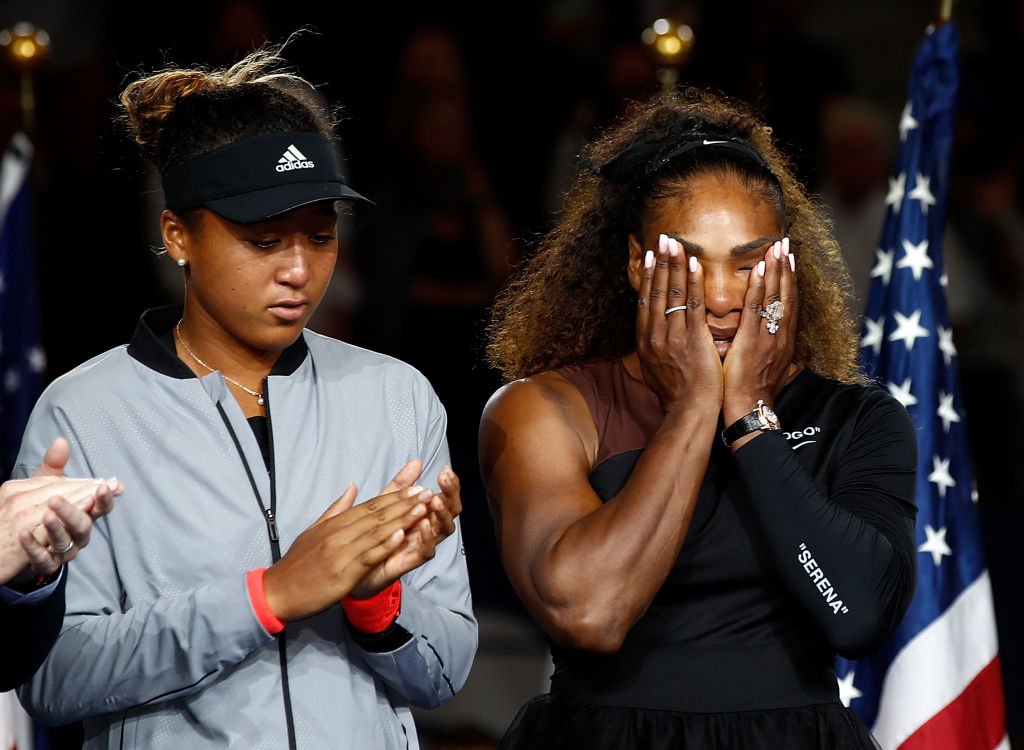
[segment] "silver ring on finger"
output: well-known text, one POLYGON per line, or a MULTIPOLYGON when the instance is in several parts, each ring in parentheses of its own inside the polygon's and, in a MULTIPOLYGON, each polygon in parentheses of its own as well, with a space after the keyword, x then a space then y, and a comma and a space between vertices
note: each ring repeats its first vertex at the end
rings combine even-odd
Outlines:
POLYGON ((67 545, 62 548, 53 550, 54 553, 60 555, 65 555, 71 551, 74 547, 75 543, 73 539, 69 539, 67 545))
POLYGON ((766 327, 769 333, 775 335, 779 329, 779 324, 784 316, 784 305, 781 301, 777 300, 772 302, 764 309, 759 312, 760 316, 766 319, 766 327))
POLYGON ((675 312, 682 311, 688 309, 688 305, 678 305, 666 309, 664 314, 666 318, 671 314, 675 312))

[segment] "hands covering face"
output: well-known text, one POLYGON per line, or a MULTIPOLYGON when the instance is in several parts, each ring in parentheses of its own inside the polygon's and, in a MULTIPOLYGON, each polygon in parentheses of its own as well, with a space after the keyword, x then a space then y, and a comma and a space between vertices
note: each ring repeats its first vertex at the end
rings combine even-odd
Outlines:
POLYGON ((723 409, 727 423, 750 411, 760 397, 770 404, 786 383, 795 348, 798 308, 797 282, 795 257, 790 251, 789 237, 785 237, 773 244, 751 274, 735 339, 723 363, 724 400, 723 409))
POLYGON ((759 397, 770 404, 786 382, 795 347, 798 303, 795 257, 790 252, 788 237, 773 243, 749 272, 745 289, 738 286, 725 304, 718 296, 713 312, 706 306, 705 269, 695 255, 687 256, 679 241, 661 234, 657 251, 646 251, 640 271, 639 299, 636 323, 637 351, 645 381, 658 395, 665 412, 701 404, 716 403, 722 408, 727 422, 749 412, 759 397))

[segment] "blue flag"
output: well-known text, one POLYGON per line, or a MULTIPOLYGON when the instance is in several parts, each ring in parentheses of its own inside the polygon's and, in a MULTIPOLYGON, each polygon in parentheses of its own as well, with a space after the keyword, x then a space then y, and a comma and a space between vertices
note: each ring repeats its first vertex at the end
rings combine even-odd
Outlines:
POLYGON ((0 160, 0 462, 0 482, 10 476, 30 412, 44 386, 45 359, 40 340, 30 198, 30 169, 32 153, 31 143, 23 133, 16 133, 0 160))
MULTIPOLYGON (((10 476, 30 412, 44 386, 45 359, 40 343, 30 200, 32 145, 24 133, 16 133, 0 159, 0 462, 0 482, 10 476)), ((33 725, 12 691, 0 695, 0 748, 32 748, 46 750, 48 740, 41 727, 33 725)))
POLYGON ((983 550, 975 487, 958 376, 958 361, 949 317, 942 250, 959 78, 959 36, 952 22, 929 28, 914 59, 908 97, 899 123, 900 153, 886 200, 887 208, 863 323, 861 351, 864 368, 905 405, 916 427, 919 452, 916 490, 918 574, 914 598, 896 634, 877 654, 857 661, 837 661, 841 698, 865 720, 885 750, 989 750, 1009 747, 992 594, 983 550))

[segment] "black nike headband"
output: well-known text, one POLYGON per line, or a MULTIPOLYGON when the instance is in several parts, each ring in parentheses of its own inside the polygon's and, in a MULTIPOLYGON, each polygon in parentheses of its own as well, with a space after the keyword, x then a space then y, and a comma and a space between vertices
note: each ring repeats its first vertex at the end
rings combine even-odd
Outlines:
POLYGON ((664 145, 659 143, 639 143, 627 149, 605 164, 593 169, 595 173, 612 182, 619 183, 634 183, 643 181, 657 174, 667 165, 677 160, 684 155, 696 149, 709 147, 729 150, 743 155, 772 177, 776 184, 780 181, 763 156, 743 141, 731 138, 714 138, 709 136, 697 135, 665 151, 664 145))

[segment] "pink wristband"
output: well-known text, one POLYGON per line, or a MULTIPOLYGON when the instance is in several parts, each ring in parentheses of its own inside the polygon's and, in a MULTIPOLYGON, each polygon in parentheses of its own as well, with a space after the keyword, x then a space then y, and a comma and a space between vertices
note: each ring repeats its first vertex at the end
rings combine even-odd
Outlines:
POLYGON ((341 604, 347 618, 352 626, 365 633, 372 634, 379 634, 388 629, 397 617, 400 611, 402 589, 400 580, 396 580, 392 585, 375 595, 367 599, 356 599, 350 596, 343 597, 341 604))
POLYGON ((246 581, 249 598, 257 618, 263 627, 273 636, 285 629, 285 623, 277 617, 271 609, 267 601, 264 586, 264 574, 267 568, 258 568, 248 571, 246 581))

